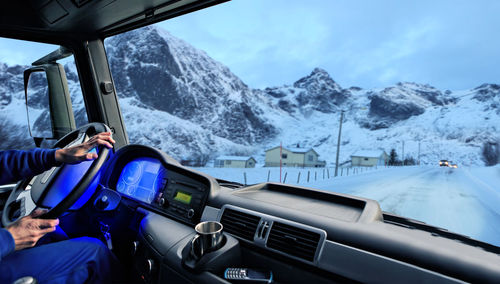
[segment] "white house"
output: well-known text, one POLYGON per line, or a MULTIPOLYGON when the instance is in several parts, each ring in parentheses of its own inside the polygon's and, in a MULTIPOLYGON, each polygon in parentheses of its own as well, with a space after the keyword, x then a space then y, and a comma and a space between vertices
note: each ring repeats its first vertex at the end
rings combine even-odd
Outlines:
POLYGON ((240 156, 221 156, 217 158, 216 158, 214 162, 214 167, 223 168, 254 168, 256 164, 256 160, 252 157, 240 156))
POLYGON ((351 166, 355 167, 362 166, 366 167, 381 166, 387 165, 389 159, 389 155, 385 151, 381 150, 376 150, 372 151, 368 150, 363 150, 355 152, 351 156, 351 166))
MULTIPOLYGON (((324 167, 327 162, 319 160, 319 154, 312 148, 288 148, 282 147, 281 152, 281 158, 282 166, 291 167, 324 167)), ((280 146, 279 146, 266 150, 265 161, 265 167, 276 167, 280 166, 280 146)))

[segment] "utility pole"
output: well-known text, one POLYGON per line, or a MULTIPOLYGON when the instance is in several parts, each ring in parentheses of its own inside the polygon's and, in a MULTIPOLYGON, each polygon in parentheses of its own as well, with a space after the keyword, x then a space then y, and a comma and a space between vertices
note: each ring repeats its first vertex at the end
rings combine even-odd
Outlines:
POLYGON ((280 142, 280 184, 282 181, 282 142, 280 142))
POLYGON ((402 141, 402 160, 403 166, 405 165, 405 161, 404 150, 405 143, 406 142, 402 141))
POLYGON ((418 165, 420 165, 420 149, 421 143, 419 139, 418 146, 418 165))
POLYGON ((341 110, 341 114, 340 118, 339 129, 338 137, 337 150, 336 156, 335 171, 334 175, 335 177, 339 174, 338 173, 339 155, 341 139, 341 135, 342 125, 343 120, 344 110, 341 110))

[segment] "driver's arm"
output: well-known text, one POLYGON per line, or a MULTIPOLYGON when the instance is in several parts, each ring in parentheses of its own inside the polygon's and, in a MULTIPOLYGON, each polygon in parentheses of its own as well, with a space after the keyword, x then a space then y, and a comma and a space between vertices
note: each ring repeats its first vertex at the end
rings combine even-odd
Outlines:
POLYGON ((57 149, 37 149, 39 148, 28 151, 12 150, 4 151, 0 151, 0 165, 1 169, 0 180, 0 184, 4 184, 12 182, 16 182, 24 178, 42 173, 43 172, 58 164, 56 160, 56 153, 57 149))
POLYGON ((45 220, 36 218, 38 216, 44 214, 44 210, 36 210, 29 215, 19 219, 5 229, 0 229, 0 260, 14 250, 20 250, 26 248, 33 247, 38 241, 42 237, 46 234, 55 231, 56 227, 59 223, 58 219, 45 220))
MULTIPOLYGON (((0 184, 15 182, 23 178, 36 175, 62 163, 66 163, 75 164, 83 161, 96 159, 98 154, 92 153, 88 153, 91 149, 101 145, 111 149, 114 142, 109 131, 94 136, 84 143, 71 147, 63 149, 35 149, 28 151, 18 151, 14 150, 4 151, 0 151, 0 184)), ((37 210, 28 216, 21 218, 5 229, 0 229, 0 260, 15 249, 21 249, 34 246, 39 239, 48 232, 53 232, 59 221, 57 220, 47 220, 34 218, 43 213, 37 210)))
POLYGON ((102 145, 108 148, 112 148, 112 143, 116 142, 112 138, 110 132, 105 132, 94 136, 84 143, 71 147, 63 149, 33 149, 29 151, 10 150, 6 151, 0 151, 0 184, 4 184, 12 182, 16 182, 24 178, 40 174, 49 169, 62 163, 66 163, 73 164, 88 160, 92 160, 97 158, 97 154, 88 152, 93 148, 102 145))

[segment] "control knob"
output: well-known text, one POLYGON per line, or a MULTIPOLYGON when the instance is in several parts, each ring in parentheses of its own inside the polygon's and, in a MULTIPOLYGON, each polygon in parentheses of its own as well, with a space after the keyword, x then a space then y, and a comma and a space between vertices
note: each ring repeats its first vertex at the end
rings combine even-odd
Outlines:
POLYGON ((139 242, 137 241, 133 241, 131 247, 131 256, 135 256, 138 250, 139 246, 139 242))
POLYGON ((146 259, 144 263, 144 271, 146 276, 150 276, 152 273, 155 267, 155 263, 153 259, 146 259))
POLYGON ((162 197, 162 198, 159 199, 158 203, 161 207, 166 208, 170 205, 169 204, 168 200, 166 200, 166 199, 162 197))
POLYGON ((102 197, 97 200, 95 204, 95 207, 100 210, 103 210, 107 208, 109 204, 109 201, 108 196, 104 195, 102 195, 102 197))
POLYGON ((187 216, 190 220, 195 214, 195 212, 192 208, 188 210, 187 212, 187 216))

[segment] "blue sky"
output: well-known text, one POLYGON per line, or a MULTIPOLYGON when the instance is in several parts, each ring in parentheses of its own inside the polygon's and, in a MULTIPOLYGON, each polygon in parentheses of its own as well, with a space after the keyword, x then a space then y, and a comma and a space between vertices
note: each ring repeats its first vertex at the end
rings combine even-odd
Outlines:
MULTIPOLYGON (((226 65, 250 87, 259 88, 289 84, 308 74, 316 67, 324 68, 342 87, 359 86, 365 88, 385 87, 401 81, 409 81, 430 84, 439 88, 455 90, 473 88, 485 82, 500 83, 500 16, 500 1, 492 0, 441 0, 437 1, 367 0, 340 1, 334 0, 235 0, 158 24, 178 37, 207 52, 210 56, 226 65)), ((21 43, 0 38, 0 62, 27 64, 53 50, 54 46, 21 43)))
POLYGON ((206 52, 215 59, 225 64, 246 83, 253 87, 263 87, 290 84, 311 72, 314 67, 320 67, 328 71, 333 78, 344 87, 359 86, 364 88, 383 87, 402 81, 411 81, 430 84, 440 88, 456 90, 475 87, 485 82, 500 83, 500 37, 497 33, 500 29, 500 1, 465 1, 461 0, 445 1, 412 1, 390 0, 383 1, 283 0, 236 0, 159 24, 174 35, 183 39, 206 52))

